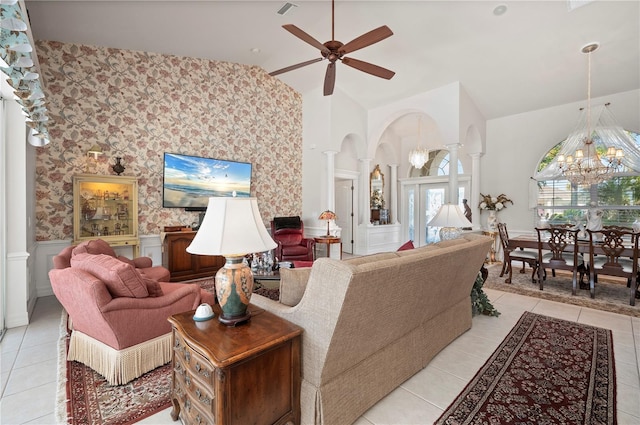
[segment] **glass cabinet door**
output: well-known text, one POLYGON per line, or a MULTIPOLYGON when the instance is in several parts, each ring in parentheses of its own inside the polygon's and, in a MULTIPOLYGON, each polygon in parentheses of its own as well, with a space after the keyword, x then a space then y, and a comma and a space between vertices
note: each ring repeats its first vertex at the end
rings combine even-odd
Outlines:
POLYGON ((136 177, 120 176, 105 176, 82 174, 73 176, 74 204, 74 244, 87 240, 100 238, 115 246, 122 245, 133 245, 136 252, 139 243, 138 234, 138 186, 136 177))

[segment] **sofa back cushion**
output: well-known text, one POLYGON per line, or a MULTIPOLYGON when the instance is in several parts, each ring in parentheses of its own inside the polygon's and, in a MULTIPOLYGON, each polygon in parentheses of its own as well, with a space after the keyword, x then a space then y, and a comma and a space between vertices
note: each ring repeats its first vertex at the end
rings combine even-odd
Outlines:
POLYGON ((147 285, 142 276, 136 271, 134 267, 109 255, 103 254, 96 255, 85 253, 73 255, 71 261, 72 268, 78 268, 93 275, 105 283, 107 288, 113 297, 121 297, 144 298, 149 296, 147 285))
POLYGON ((344 261, 329 259, 319 259, 314 263, 305 294, 297 307, 312 303, 318 303, 319 317, 328 314, 335 327, 329 331, 326 337, 330 338, 321 375, 322 381, 326 382, 372 355, 402 336, 410 332, 451 306, 463 302, 469 303, 468 315, 471 319, 470 291, 491 244, 490 238, 473 235, 454 243, 440 243, 430 247, 422 247, 406 251, 380 254, 344 261))
POLYGON ((105 241, 101 239, 92 240, 83 242, 78 245, 73 249, 72 256, 85 253, 88 254, 93 254, 95 255, 102 254, 110 256, 116 258, 117 256, 115 252, 111 246, 105 241))

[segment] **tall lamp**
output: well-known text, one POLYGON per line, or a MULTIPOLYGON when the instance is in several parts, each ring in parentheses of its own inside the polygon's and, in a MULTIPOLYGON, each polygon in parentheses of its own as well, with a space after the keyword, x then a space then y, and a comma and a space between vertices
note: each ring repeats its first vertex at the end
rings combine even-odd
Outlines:
POLYGON ((329 210, 326 210, 320 214, 319 219, 320 220, 326 220, 327 222, 327 233, 324 237, 330 237, 330 222, 331 220, 335 220, 337 217, 335 213, 329 210))
POLYGON ((427 225, 434 227, 441 227, 439 234, 441 240, 447 240, 460 238, 461 232, 461 228, 470 226, 471 224, 457 204, 443 204, 435 216, 427 225))
POLYGON ((265 227, 259 211, 256 198, 210 197, 207 209, 203 220, 196 235, 186 251, 193 254, 206 255, 221 255, 225 257, 225 264, 216 274, 215 278, 216 296, 223 312, 218 318, 220 322, 232 326, 250 319, 250 313, 247 309, 252 294, 254 279, 250 267, 243 263, 244 256, 249 253, 266 251, 275 248, 277 244, 271 237, 265 227))

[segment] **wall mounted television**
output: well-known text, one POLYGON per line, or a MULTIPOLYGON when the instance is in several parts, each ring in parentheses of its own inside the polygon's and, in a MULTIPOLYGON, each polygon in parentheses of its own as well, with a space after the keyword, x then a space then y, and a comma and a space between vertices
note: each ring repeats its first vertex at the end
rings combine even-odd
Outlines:
POLYGON ((163 182, 163 208, 183 208, 188 211, 205 211, 208 204, 209 197, 250 197, 250 187, 252 167, 251 163, 233 161, 172 153, 164 153, 163 182))

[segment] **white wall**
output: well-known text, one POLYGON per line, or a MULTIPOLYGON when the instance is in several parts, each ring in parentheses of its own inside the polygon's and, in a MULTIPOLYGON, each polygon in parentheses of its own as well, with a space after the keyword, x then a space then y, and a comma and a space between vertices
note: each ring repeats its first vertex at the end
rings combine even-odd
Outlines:
MULTIPOLYGON (((481 159, 481 178, 480 193, 495 195, 504 193, 515 203, 499 213, 498 220, 508 224, 510 233, 523 232, 532 232, 534 225, 533 211, 528 207, 530 178, 533 174, 539 161, 548 150, 566 137, 576 126, 580 112, 578 108, 586 106, 586 101, 573 103, 487 121, 487 134, 486 153, 481 159)), ((591 105, 597 105, 611 101, 610 109, 618 124, 627 130, 640 131, 640 89, 592 99, 591 105)), ((479 212, 476 205, 471 205, 474 215, 479 212)), ((486 221, 486 211, 482 217, 482 224, 486 221)))

